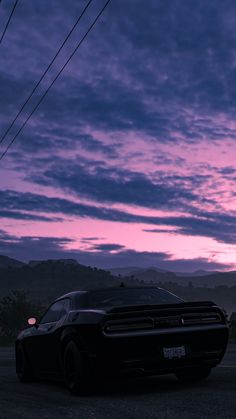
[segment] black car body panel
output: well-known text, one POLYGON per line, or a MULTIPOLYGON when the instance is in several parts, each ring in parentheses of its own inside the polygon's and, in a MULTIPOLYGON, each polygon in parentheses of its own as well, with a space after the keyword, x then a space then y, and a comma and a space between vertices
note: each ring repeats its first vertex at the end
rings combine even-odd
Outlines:
MULTIPOLYGON (((211 302, 185 302, 170 294, 175 302, 156 304, 129 304, 117 305, 115 297, 111 300, 115 305, 106 300, 99 306, 90 306, 89 297, 90 291, 69 293, 54 302, 39 323, 22 331, 17 338, 16 347, 21 344, 35 375, 41 377, 48 376, 58 378, 63 377, 63 352, 66 346, 71 340, 75 341, 86 358, 90 368, 91 373, 107 375, 124 373, 133 374, 158 374, 175 372, 179 369, 206 366, 211 368, 217 365, 223 358, 228 340, 228 324, 224 313, 218 306, 211 302), (64 307, 59 315, 57 320, 45 322, 53 308, 60 304, 64 307)), ((134 290, 141 290, 143 300, 150 292, 165 291, 155 287, 137 287, 129 289, 131 294, 134 290)), ((125 287, 123 293, 128 292, 125 287)))

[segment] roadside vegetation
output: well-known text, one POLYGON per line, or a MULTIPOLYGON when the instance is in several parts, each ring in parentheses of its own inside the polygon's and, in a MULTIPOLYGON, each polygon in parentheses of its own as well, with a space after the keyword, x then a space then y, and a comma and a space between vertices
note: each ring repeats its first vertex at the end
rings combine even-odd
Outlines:
POLYGON ((39 318, 44 310, 45 306, 41 303, 36 301, 32 301, 29 296, 29 292, 25 291, 17 290, 13 290, 6 296, 0 299, 0 345, 8 345, 14 343, 15 338, 19 332, 21 330, 27 326, 27 319, 30 317, 34 317, 39 318))

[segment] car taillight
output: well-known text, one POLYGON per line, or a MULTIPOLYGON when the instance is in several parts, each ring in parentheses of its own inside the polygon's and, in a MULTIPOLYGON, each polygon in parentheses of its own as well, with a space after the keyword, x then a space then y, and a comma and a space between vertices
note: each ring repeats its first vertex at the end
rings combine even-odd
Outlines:
POLYGON ((124 322, 111 322, 106 324, 104 328, 104 332, 108 334, 110 333, 123 332, 137 330, 142 330, 153 329, 154 325, 152 319, 145 319, 147 320, 143 320, 124 322))
POLYGON ((196 313, 186 314, 182 316, 181 317, 181 321, 182 325, 196 325, 207 324, 218 323, 222 322, 222 318, 220 314, 216 312, 211 312, 207 313, 196 313))

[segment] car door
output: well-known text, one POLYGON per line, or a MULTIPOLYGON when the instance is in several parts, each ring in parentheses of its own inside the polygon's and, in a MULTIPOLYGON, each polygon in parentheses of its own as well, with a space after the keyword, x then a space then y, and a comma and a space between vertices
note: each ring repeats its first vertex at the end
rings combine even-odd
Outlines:
POLYGON ((40 321, 34 329, 33 335, 31 339, 31 346, 30 350, 31 356, 31 360, 37 373, 42 374, 50 374, 53 370, 53 352, 52 347, 53 339, 57 325, 59 321, 64 313, 64 300, 59 300, 51 305, 46 312, 42 317, 40 321))
POLYGON ((61 307, 60 316, 57 322, 56 323, 56 327, 51 329, 52 332, 49 337, 48 348, 48 356, 50 359, 50 372, 54 375, 60 375, 61 365, 61 353, 60 349, 61 349, 60 335, 64 324, 65 318, 70 310, 70 300, 71 299, 68 298, 61 300, 61 307))

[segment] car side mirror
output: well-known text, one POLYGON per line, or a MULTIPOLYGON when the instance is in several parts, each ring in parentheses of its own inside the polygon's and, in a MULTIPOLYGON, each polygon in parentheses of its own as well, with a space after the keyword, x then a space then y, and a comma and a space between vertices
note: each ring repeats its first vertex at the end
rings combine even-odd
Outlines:
POLYGON ((36 326, 37 324, 37 319, 33 317, 32 317, 28 319, 27 322, 29 326, 36 326))

